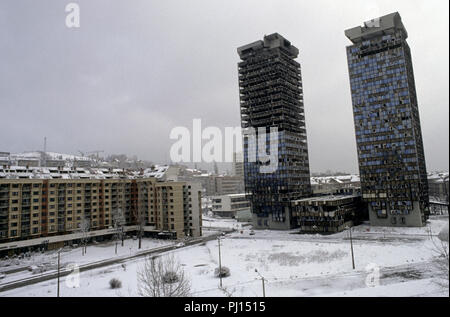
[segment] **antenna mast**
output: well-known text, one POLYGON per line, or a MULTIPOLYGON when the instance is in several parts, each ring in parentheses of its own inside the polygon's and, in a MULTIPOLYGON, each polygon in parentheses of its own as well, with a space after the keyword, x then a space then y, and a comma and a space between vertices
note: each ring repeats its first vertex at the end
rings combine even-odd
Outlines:
POLYGON ((45 135, 44 137, 44 144, 43 155, 42 164, 45 168, 46 164, 46 155, 47 143, 47 139, 45 135))

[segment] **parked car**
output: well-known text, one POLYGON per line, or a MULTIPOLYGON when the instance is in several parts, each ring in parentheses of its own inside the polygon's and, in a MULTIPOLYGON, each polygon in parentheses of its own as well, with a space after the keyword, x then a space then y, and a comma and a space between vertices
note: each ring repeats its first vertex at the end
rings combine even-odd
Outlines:
POLYGON ((252 229, 249 234, 250 235, 255 235, 255 233, 252 229))

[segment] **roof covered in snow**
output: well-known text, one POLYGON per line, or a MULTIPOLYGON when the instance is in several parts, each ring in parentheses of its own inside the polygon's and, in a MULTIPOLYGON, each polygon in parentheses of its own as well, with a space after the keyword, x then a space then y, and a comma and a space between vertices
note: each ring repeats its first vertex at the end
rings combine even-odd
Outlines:
POLYGON ((360 178, 359 175, 353 174, 351 175, 331 176, 311 177, 311 183, 312 185, 331 184, 336 184, 355 183, 360 182, 360 178))
POLYGON ((106 179, 129 178, 133 179, 142 178, 154 178, 161 179, 169 168, 169 166, 156 166, 152 169, 138 170, 132 170, 105 168, 84 168, 62 167, 36 167, 14 166, 0 166, 0 178, 13 179, 25 178, 32 179, 106 179))

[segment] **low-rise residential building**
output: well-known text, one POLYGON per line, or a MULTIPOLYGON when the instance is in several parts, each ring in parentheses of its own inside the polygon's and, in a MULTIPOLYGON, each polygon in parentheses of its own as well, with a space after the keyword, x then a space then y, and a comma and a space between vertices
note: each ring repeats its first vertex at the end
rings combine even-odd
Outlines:
POLYGON ((92 161, 90 160, 75 159, 73 162, 73 167, 86 168, 87 168, 91 167, 92 163, 92 161))
POLYGON ((65 167, 66 163, 66 161, 61 159, 49 159, 45 160, 45 166, 48 167, 65 167))
POLYGON ((240 176, 234 176, 223 175, 215 177, 216 191, 215 189, 216 195, 225 195, 236 194, 244 192, 245 190, 244 178, 240 176))
POLYGON ((8 152, 0 152, 0 166, 3 166, 10 165, 10 153, 8 152))
POLYGON ((313 194, 322 194, 332 192, 336 190, 350 188, 360 188, 361 186, 360 179, 359 175, 340 175, 338 176, 319 176, 311 177, 311 186, 313 194))
POLYGON ((234 176, 238 176, 242 178, 244 178, 244 164, 243 153, 241 152, 235 153, 237 152, 233 153, 233 163, 232 167, 233 173, 234 176))
POLYGON ((238 212, 242 211, 246 211, 250 210, 250 203, 246 197, 245 193, 241 194, 235 194, 215 196, 212 197, 212 210, 214 214, 222 217, 226 217, 235 218, 238 212))
POLYGON ((432 200, 435 201, 447 202, 448 204, 449 198, 449 172, 440 172, 438 173, 430 173, 428 176, 428 181, 430 201, 432 200))
POLYGON ((40 164, 40 160, 36 158, 22 158, 17 160, 17 165, 19 166, 34 167, 38 167, 40 164))

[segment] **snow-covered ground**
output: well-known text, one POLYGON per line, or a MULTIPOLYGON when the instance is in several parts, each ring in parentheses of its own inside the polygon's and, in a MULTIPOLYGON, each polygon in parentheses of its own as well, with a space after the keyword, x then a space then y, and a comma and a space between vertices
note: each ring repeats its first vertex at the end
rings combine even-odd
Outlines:
MULTIPOLYGON (((448 224, 448 220, 431 220, 429 226, 422 228, 378 228, 362 225, 354 228, 354 239, 353 243, 356 269, 352 269, 350 242, 347 238, 347 232, 326 236, 293 234, 297 231, 255 231, 255 235, 250 235, 250 227, 241 228, 239 223, 228 219, 204 219, 215 223, 213 227, 239 228, 234 233, 224 236, 221 242, 222 265, 230 269, 232 275, 222 280, 225 291, 218 289, 219 279, 214 276, 214 271, 218 266, 218 244, 216 240, 204 244, 187 247, 171 251, 182 265, 192 283, 192 296, 256 296, 262 296, 262 284, 256 269, 266 280, 265 287, 267 296, 449 296, 448 283, 443 285, 442 275, 433 264, 434 256, 434 245, 427 234, 430 227, 435 235, 448 224), (379 269, 379 285, 372 283, 369 277, 377 275, 379 269)), ((137 258, 127 262, 125 267, 119 264, 80 273, 80 287, 68 287, 65 282, 66 278, 61 279, 61 296, 137 296, 137 272, 143 264, 144 258, 137 258), (122 289, 111 290, 108 283, 111 278, 118 278, 122 283, 122 289)), ((56 280, 52 280, 0 293, 0 296, 56 296, 56 280)), ((113 246, 103 247, 110 253, 114 253, 113 246)), ((90 247, 87 253, 93 255, 94 247, 90 247)))
MULTIPOLYGON (((70 264, 74 264, 81 265, 122 256, 132 255, 139 251, 142 251, 164 246, 175 243, 175 241, 144 238, 142 241, 141 249, 138 249, 138 240, 129 239, 125 239, 123 248, 119 239, 116 254, 115 251, 115 242, 111 241, 87 246, 86 254, 82 255, 82 251, 81 247, 73 248, 64 248, 60 256, 60 264, 62 269, 70 264)), ((0 273, 6 270, 11 270, 16 268, 34 266, 34 267, 41 266, 45 267, 49 271, 56 270, 57 266, 57 250, 41 253, 38 252, 32 253, 30 257, 26 257, 22 259, 16 259, 0 260, 0 273)), ((16 273, 7 274, 4 278, 0 280, 0 284, 14 281, 33 276, 33 273, 27 270, 23 270, 16 273)))

